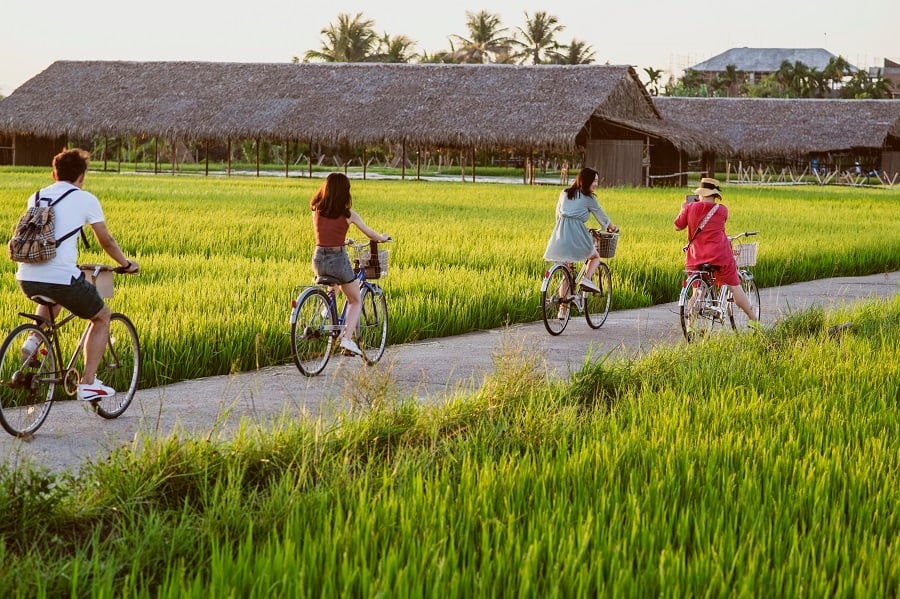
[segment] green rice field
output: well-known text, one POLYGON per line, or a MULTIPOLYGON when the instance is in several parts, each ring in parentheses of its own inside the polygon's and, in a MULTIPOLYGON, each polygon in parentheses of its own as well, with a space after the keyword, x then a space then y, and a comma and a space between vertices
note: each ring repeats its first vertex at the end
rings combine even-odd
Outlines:
MULTIPOLYGON (((298 286, 310 284, 313 241, 308 201, 322 179, 148 175, 90 172, 84 187, 101 197, 109 227, 127 254, 141 262, 142 272, 138 277, 119 277, 112 307, 129 315, 138 327, 145 358, 141 387, 289 362, 288 314, 298 286)), ((394 344, 539 319, 539 285, 545 265, 541 257, 553 222, 559 187, 516 184, 353 180, 354 206, 372 227, 392 235, 388 275, 380 282, 388 294, 390 318, 389 343, 394 344)), ((759 230, 759 262, 754 271, 762 287, 832 276, 865 274, 900 269, 900 191, 830 187, 725 188, 725 201, 730 210, 729 231, 759 230)), ((623 231, 613 260, 614 310, 647 306, 677 299, 685 236, 671 227, 685 189, 600 189, 601 205, 623 231)), ((7 222, 11 231, 29 193, 50 182, 49 169, 16 169, 0 168, 0 222, 7 222)), ((14 283, 14 264, 8 261, 0 290, 0 329, 6 330, 22 319, 16 313, 32 308, 14 283)), ((81 255, 85 263, 105 260, 95 244, 81 255)))

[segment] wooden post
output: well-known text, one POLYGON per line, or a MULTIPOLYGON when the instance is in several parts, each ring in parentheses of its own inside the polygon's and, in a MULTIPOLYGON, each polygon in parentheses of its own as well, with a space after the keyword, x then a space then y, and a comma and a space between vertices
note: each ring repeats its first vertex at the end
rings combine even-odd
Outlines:
POLYGON ((401 180, 405 180, 405 169, 407 157, 406 148, 406 144, 404 140, 402 143, 402 149, 401 172, 401 180))
POLYGON ((260 138, 256 138, 255 143, 256 141, 256 176, 259 177, 260 175, 260 138))
POLYGON ((231 172, 231 159, 232 143, 230 138, 227 143, 227 164, 226 173, 230 178, 231 172))
POLYGON ((366 149, 364 146, 362 153, 362 158, 363 180, 367 179, 366 178, 367 170, 367 154, 366 149))
POLYGON ((290 159, 289 150, 289 140, 285 140, 284 156, 285 166, 285 177, 288 178, 289 176, 289 157, 290 159))

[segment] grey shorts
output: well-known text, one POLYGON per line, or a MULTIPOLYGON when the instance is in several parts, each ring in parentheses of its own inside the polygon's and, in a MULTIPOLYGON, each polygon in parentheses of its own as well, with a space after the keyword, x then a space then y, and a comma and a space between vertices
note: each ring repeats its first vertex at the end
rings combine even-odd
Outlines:
POLYGON ((29 281, 18 281, 19 285, 24 294, 30 298, 36 295, 45 296, 52 299, 56 303, 61 305, 80 318, 87 319, 92 318, 102 310, 105 304, 94 285, 87 281, 83 273, 79 278, 72 277, 71 283, 67 285, 29 281))
POLYGON ((334 278, 343 284, 351 282, 357 277, 352 267, 345 247, 322 247, 316 246, 312 260, 312 268, 317 276, 329 276, 334 278))

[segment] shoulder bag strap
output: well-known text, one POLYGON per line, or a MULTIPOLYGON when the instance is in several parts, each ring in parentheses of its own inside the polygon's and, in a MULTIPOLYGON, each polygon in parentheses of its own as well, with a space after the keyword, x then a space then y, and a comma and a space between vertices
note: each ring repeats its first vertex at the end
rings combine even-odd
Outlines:
POLYGON ((685 253, 689 247, 706 225, 721 205, 717 203, 705 216, 700 222, 696 231, 693 236, 691 236, 687 245, 682 248, 685 253))
MULTIPOLYGON (((56 247, 59 247, 60 244, 73 235, 80 232, 84 243, 86 247, 90 247, 88 240, 83 231, 83 227, 81 226, 56 239, 56 247)), ((78 190, 78 187, 73 187, 65 192, 58 198, 49 204, 51 207, 56 205, 71 193, 78 190)))

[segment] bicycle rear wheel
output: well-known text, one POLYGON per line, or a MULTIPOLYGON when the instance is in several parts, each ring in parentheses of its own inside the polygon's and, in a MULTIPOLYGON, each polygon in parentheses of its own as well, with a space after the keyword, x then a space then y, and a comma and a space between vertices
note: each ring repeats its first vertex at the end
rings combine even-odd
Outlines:
MULTIPOLYGON (((692 275, 687 280, 681 292, 679 300, 681 325, 685 339, 689 342, 698 340, 712 333, 717 320, 717 307, 716 289, 703 277, 699 275, 692 275)), ((722 320, 720 314, 718 320, 722 320)))
POLYGON ((555 336, 561 334, 568 324, 570 317, 571 299, 574 292, 574 283, 570 271, 564 265, 558 264, 550 268, 542 281, 541 292, 541 306, 543 322, 548 333, 555 336))
POLYGON ((55 355, 48 337, 37 325, 23 324, 15 328, 7 337, 0 348, 0 423, 6 431, 15 436, 22 437, 34 433, 44 422, 52 405, 56 384, 57 369, 55 355), (39 342, 34 351, 27 351, 24 346, 30 337, 36 337, 39 342))
MULTIPOLYGON (((761 308, 760 293, 752 274, 748 271, 740 270, 739 273, 741 277, 741 286, 747 296, 754 313, 758 321, 761 314, 761 308)), ((729 302, 729 316, 732 327, 736 330, 743 331, 748 329, 749 318, 745 312, 732 302, 729 302)))
POLYGON ((110 320, 109 337, 96 374, 103 383, 115 389, 116 395, 91 402, 97 414, 104 418, 111 419, 118 417, 129 407, 137 389, 141 366, 141 353, 138 335, 135 327, 128 317, 120 313, 112 313, 110 320))
POLYGON ((332 308, 328 294, 320 288, 310 288, 303 291, 297 300, 291 314, 291 350, 296 367, 306 376, 315 376, 322 372, 329 360, 335 339, 334 328, 337 324, 337 317, 332 308))
POLYGON ((587 323, 592 329, 598 329, 605 323, 610 309, 612 296, 612 286, 611 271, 609 265, 602 260, 591 278, 592 282, 602 291, 598 293, 587 291, 583 294, 585 305, 584 310, 587 323))
POLYGON ((364 285, 361 290, 361 311, 360 318, 357 328, 357 338, 358 344, 363 353, 363 358, 369 365, 373 365, 381 359, 385 350, 387 338, 388 324, 388 316, 386 299, 383 290, 376 286, 369 287, 364 285))

